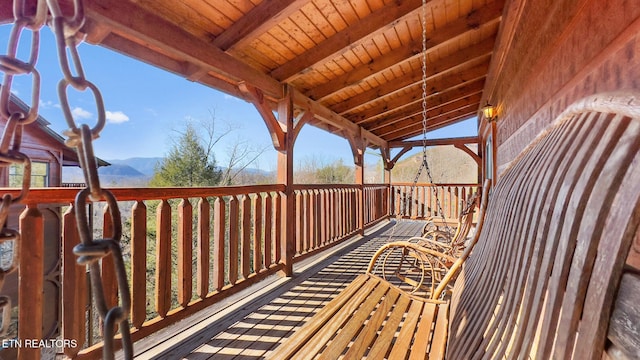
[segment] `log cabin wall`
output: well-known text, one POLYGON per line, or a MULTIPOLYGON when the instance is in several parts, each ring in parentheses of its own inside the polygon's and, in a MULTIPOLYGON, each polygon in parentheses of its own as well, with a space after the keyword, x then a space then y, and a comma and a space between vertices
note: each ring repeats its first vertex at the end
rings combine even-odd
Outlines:
MULTIPOLYGON (((498 118, 495 139, 496 150, 495 161, 498 176, 524 147, 571 103, 586 96, 601 92, 621 90, 640 90, 640 3, 634 0, 525 0, 508 2, 503 14, 502 35, 496 49, 483 99, 497 106, 498 118)), ((483 122, 479 134, 489 134, 489 127, 483 122)))

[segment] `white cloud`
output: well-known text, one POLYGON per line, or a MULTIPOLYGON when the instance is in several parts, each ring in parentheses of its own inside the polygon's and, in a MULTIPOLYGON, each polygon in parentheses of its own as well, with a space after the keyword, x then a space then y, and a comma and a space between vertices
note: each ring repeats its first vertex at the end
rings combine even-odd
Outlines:
POLYGON ((126 122, 130 120, 130 119, 126 114, 121 111, 117 111, 113 112, 109 111, 106 111, 106 119, 108 122, 118 124, 126 122))
POLYGON ((58 107, 59 109, 60 105, 58 104, 57 104, 50 100, 46 100, 40 99, 40 107, 44 109, 48 109, 54 107, 58 107))
POLYGON ((86 110, 79 107, 74 107, 76 108, 72 109, 72 116, 73 114, 74 118, 85 119, 91 118, 93 115, 93 114, 86 110))

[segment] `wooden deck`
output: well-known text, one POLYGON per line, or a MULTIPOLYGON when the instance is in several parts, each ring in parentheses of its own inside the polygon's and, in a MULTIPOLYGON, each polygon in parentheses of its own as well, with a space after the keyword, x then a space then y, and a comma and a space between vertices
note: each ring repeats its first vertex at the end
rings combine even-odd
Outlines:
POLYGON ((357 275, 364 272, 373 253, 385 242, 402 239, 419 234, 423 222, 402 220, 394 227, 395 221, 385 222, 367 232, 363 238, 358 236, 338 246, 294 266, 295 275, 291 278, 272 277, 257 285, 154 335, 137 342, 134 346, 136 359, 262 359, 275 349, 281 341, 289 336, 352 281, 357 275))

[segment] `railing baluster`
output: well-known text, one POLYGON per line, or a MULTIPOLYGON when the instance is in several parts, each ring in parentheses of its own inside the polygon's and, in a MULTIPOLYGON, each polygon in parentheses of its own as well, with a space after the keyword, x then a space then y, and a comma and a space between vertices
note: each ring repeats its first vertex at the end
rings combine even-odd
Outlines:
POLYGON ((229 248, 229 273, 228 275, 230 284, 235 285, 238 280, 239 247, 239 203, 236 196, 231 196, 231 199, 229 203, 229 248))
POLYGON ((274 226, 275 233, 274 240, 275 238, 274 248, 275 262, 280 263, 282 259, 282 248, 283 234, 285 233, 284 224, 282 220, 283 207, 282 196, 280 192, 276 192, 274 195, 274 209, 275 213, 274 226))
POLYGON ((263 225, 262 218, 263 213, 262 204, 262 195, 258 192, 253 202, 253 263, 254 273, 259 273, 262 269, 263 258, 262 251, 262 229, 263 225))
POLYGON ((162 200, 157 209, 157 225, 156 254, 155 301, 156 311, 160 317, 165 317, 171 306, 171 274, 172 270, 171 251, 171 208, 168 200, 162 200))
POLYGON ((146 318, 146 297, 147 277, 146 273, 147 267, 147 208, 143 201, 139 200, 132 206, 131 233, 131 269, 132 289, 135 290, 131 292, 132 298, 132 307, 131 312, 132 326, 140 329, 146 318))
POLYGON ((321 210, 321 197, 319 191, 314 191, 314 202, 315 206, 314 211, 314 225, 313 240, 314 248, 321 248, 321 221, 320 219, 322 215, 321 210))
POLYGON ((225 224, 226 212, 224 199, 221 197, 216 197, 214 204, 214 235, 213 254, 214 258, 213 269, 213 288, 218 291, 221 291, 225 283, 225 235, 226 229, 225 224))
POLYGON ((75 215, 75 209, 71 205, 63 215, 62 256, 62 299, 62 313, 63 317, 62 324, 62 338, 77 342, 77 347, 64 347, 64 354, 69 357, 75 357, 85 343, 85 313, 87 289, 86 286, 86 266, 81 266, 76 263, 77 258, 73 253, 73 247, 79 243, 80 241, 76 226, 75 215))
MULTIPOLYGON (((114 262, 113 261, 113 257, 107 256, 100 260, 101 264, 102 282, 105 295, 105 300, 108 307, 110 308, 118 305, 118 287, 116 278, 114 262)), ((113 220, 110 215, 109 207, 105 204, 103 211, 103 239, 112 238, 114 233, 113 220)), ((102 318, 99 323, 101 323, 100 330, 102 333, 102 318)))
POLYGON ((192 284, 193 237, 193 230, 192 225, 193 221, 192 206, 188 198, 183 198, 178 207, 178 303, 183 307, 187 307, 192 297, 192 284))
POLYGON ((199 298, 204 299, 208 295, 209 277, 210 251, 210 205, 207 199, 203 197, 201 197, 198 202, 198 211, 197 215, 198 219, 197 230, 197 269, 196 284, 197 294, 199 298))
POLYGON ((252 253, 251 248, 251 197, 246 193, 241 203, 242 222, 241 243, 241 271, 243 279, 247 279, 251 273, 251 257, 252 253))
MULTIPOLYGON (((42 339, 43 309, 43 292, 44 280, 43 276, 44 266, 44 222, 42 214, 35 205, 29 204, 19 217, 21 238, 19 242, 19 249, 13 249, 22 255, 22 260, 19 264, 19 282, 18 291, 19 295, 18 306, 20 310, 18 316, 18 323, 25 326, 18 326, 18 340, 33 339, 42 339)), ((18 359, 40 359, 41 348, 25 346, 18 348, 18 359)))
POLYGON ((295 254, 302 254, 303 250, 303 199, 301 191, 296 191, 294 196, 295 200, 295 211, 294 215, 295 223, 295 254))
POLYGON ((273 224, 272 211, 272 198, 270 192, 266 192, 264 200, 264 265, 265 269, 269 269, 272 263, 273 256, 272 255, 272 245, 273 241, 272 236, 272 228, 273 224))
POLYGON ((304 203, 305 211, 304 215, 305 221, 304 220, 305 225, 304 230, 304 247, 303 252, 307 252, 312 249, 311 240, 311 226, 312 228, 311 215, 312 201, 310 192, 312 191, 307 189, 304 193, 304 203))

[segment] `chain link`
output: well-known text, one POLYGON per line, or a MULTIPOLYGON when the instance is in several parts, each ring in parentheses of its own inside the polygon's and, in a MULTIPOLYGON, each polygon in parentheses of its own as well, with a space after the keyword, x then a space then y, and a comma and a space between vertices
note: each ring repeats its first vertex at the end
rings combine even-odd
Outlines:
MULTIPOLYGON (((4 194, 0 203, 0 244, 11 243, 11 260, 6 268, 0 268, 0 290, 3 286, 5 277, 18 269, 20 257, 19 252, 20 234, 17 230, 7 228, 7 221, 10 207, 21 202, 28 194, 31 184, 31 159, 21 151, 23 126, 33 122, 37 119, 40 97, 40 77, 35 67, 37 61, 39 49, 40 30, 46 21, 46 0, 38 0, 36 8, 36 13, 30 17, 25 14, 25 0, 13 0, 13 6, 14 24, 9 36, 6 54, 0 56, 0 70, 4 73, 0 95, 0 116, 6 123, 0 142, 0 167, 8 168, 14 165, 23 167, 22 175, 23 179, 19 195, 15 197, 8 193, 4 194), (31 104, 30 110, 25 113, 11 105, 11 93, 14 76, 27 76, 32 75, 31 104), (19 59, 17 55, 21 37, 24 31, 31 31, 31 41, 29 57, 26 61, 19 59)), ((2 323, 0 327, 0 336, 6 336, 11 320, 11 300, 9 296, 0 295, 0 307, 2 323)))
MULTIPOLYGON (((415 193, 418 181, 423 169, 426 170, 427 176, 430 183, 433 184, 433 177, 427 161, 427 122, 428 118, 427 95, 427 43, 426 20, 426 0, 422 0, 422 49, 421 58, 422 78, 422 82, 421 86, 422 90, 422 156, 421 163, 417 172, 410 190, 408 202, 410 207, 412 206, 414 194, 415 193)), ((436 203, 436 216, 440 216, 446 229, 446 232, 452 235, 452 230, 449 226, 448 227, 436 187, 432 187, 432 189, 436 203)))
POLYGON ((130 292, 120 245, 122 230, 120 213, 116 198, 110 191, 101 187, 98 175, 98 168, 93 149, 93 140, 98 138, 105 124, 105 109, 100 91, 93 83, 86 79, 77 47, 82 37, 79 31, 84 21, 84 12, 81 0, 73 0, 74 11, 73 16, 65 16, 61 11, 57 0, 46 0, 53 17, 52 22, 57 44, 59 61, 64 78, 58 83, 58 93, 65 118, 69 127, 64 133, 68 138, 66 145, 76 148, 87 187, 77 194, 75 202, 75 213, 81 243, 72 249, 78 257, 78 263, 89 267, 93 296, 99 314, 103 321, 104 344, 103 349, 103 359, 114 359, 114 339, 117 324, 122 337, 122 344, 125 358, 130 359, 133 355, 128 318, 130 307, 130 292), (78 125, 73 116, 66 92, 69 85, 80 91, 89 90, 93 93, 98 114, 97 122, 92 129, 86 124, 78 125), (98 239, 93 238, 87 215, 87 198, 91 201, 106 201, 114 228, 113 234, 110 238, 98 239), (117 281, 120 304, 115 304, 110 309, 105 297, 100 264, 100 260, 110 255, 112 257, 117 281), (76 75, 72 73, 67 52, 71 55, 71 59, 76 75))

